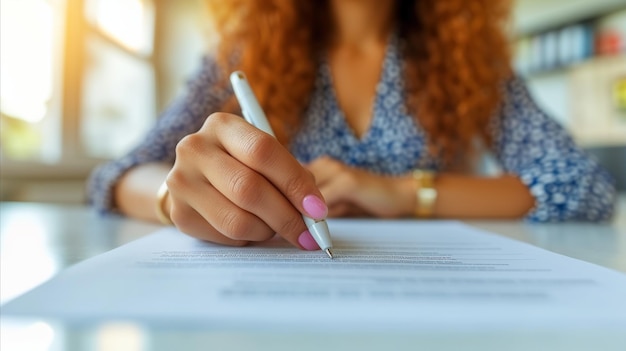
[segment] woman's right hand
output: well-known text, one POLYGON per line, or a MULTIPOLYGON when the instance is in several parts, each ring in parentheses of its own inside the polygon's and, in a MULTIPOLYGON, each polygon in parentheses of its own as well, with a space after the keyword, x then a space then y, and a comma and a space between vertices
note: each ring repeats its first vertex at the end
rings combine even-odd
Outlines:
POLYGON ((216 113, 209 116, 200 130, 183 138, 176 147, 176 161, 166 180, 169 191, 169 214, 173 223, 184 233, 203 240, 226 245, 241 246, 250 242, 267 240, 278 234, 298 248, 310 250, 319 249, 304 224, 301 213, 317 219, 327 217, 327 207, 311 173, 301 166, 297 160, 275 138, 251 125, 239 116, 226 113, 216 113))

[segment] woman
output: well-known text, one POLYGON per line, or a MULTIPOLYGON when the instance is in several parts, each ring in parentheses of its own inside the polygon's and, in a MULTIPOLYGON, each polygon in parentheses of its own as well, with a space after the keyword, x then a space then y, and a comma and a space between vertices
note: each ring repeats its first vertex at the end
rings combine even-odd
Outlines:
POLYGON ((213 53, 204 60, 201 72, 190 84, 188 94, 170 107, 141 145, 124 157, 97 169, 90 180, 91 202, 102 211, 116 211, 139 218, 172 222, 183 232, 204 240, 233 246, 266 240, 277 233, 300 249, 317 249, 301 218, 300 212, 315 218, 339 216, 470 218, 525 218, 536 221, 584 220, 601 221, 612 215, 615 192, 610 176, 575 145, 565 131, 538 109, 509 65, 508 40, 503 30, 508 8, 506 1, 474 0, 430 0, 224 1, 207 1, 220 39, 213 53), (245 71, 280 141, 275 140, 243 121, 227 79, 230 71, 245 71), (472 170, 480 156, 491 151, 503 171, 497 176, 479 177, 472 170))

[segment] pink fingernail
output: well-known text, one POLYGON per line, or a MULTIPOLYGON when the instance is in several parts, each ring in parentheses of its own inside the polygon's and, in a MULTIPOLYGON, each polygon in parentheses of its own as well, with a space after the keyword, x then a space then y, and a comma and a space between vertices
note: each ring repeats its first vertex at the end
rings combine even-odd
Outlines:
POLYGON ((310 230, 305 230, 305 231, 301 233, 298 239, 298 243, 306 250, 311 251, 319 250, 320 249, 318 245, 313 238, 309 231, 310 230))
POLYGON ((314 195, 307 195, 303 200, 303 207, 309 216, 315 219, 324 219, 328 213, 328 209, 325 203, 318 197, 314 195))

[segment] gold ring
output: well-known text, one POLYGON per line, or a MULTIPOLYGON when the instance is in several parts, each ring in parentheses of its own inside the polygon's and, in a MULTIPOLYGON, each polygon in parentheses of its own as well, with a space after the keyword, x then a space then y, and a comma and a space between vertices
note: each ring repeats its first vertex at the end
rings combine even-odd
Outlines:
POLYGON ((169 190, 165 181, 164 181, 159 188, 157 192, 157 199, 155 211, 158 219, 162 224, 167 225, 174 225, 171 219, 169 216, 167 211, 165 211, 165 206, 168 193, 169 195, 169 190))

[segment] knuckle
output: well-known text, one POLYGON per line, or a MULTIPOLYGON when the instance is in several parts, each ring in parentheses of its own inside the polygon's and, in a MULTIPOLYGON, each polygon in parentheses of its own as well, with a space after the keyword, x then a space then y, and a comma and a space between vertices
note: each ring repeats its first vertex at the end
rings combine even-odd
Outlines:
POLYGON ((277 141, 271 136, 262 132, 255 131, 254 133, 249 133, 243 140, 242 146, 245 155, 248 155, 248 162, 258 167, 261 167, 269 165, 274 161, 277 145, 277 141))
POLYGON ((246 240, 249 236, 251 232, 253 225, 252 221, 243 216, 236 212, 231 210, 219 210, 217 214, 220 221, 220 230, 224 236, 234 240, 246 240))
POLYGON ((240 168, 228 179, 228 189, 233 194, 234 200, 242 206, 246 207, 255 205, 260 200, 261 194, 258 190, 259 178, 255 172, 244 168, 240 168))
POLYGON ((177 144, 175 150, 176 155, 178 159, 184 158, 190 155, 196 155, 200 153, 202 149, 204 143, 203 136, 197 133, 192 133, 182 138, 177 144))
POLYGON ((213 113, 208 116, 203 124, 203 128, 211 130, 216 126, 222 125, 228 122, 230 117, 230 115, 226 113, 222 112, 216 112, 214 113, 213 113))
POLYGON ((182 189, 182 188, 186 188, 189 186, 189 182, 184 172, 178 170, 175 166, 168 174, 165 180, 165 182, 170 192, 182 189))
POLYGON ((175 165, 165 178, 165 183, 170 193, 170 196, 186 194, 189 193, 190 189, 193 189, 193 185, 188 173, 180 169, 175 165))

